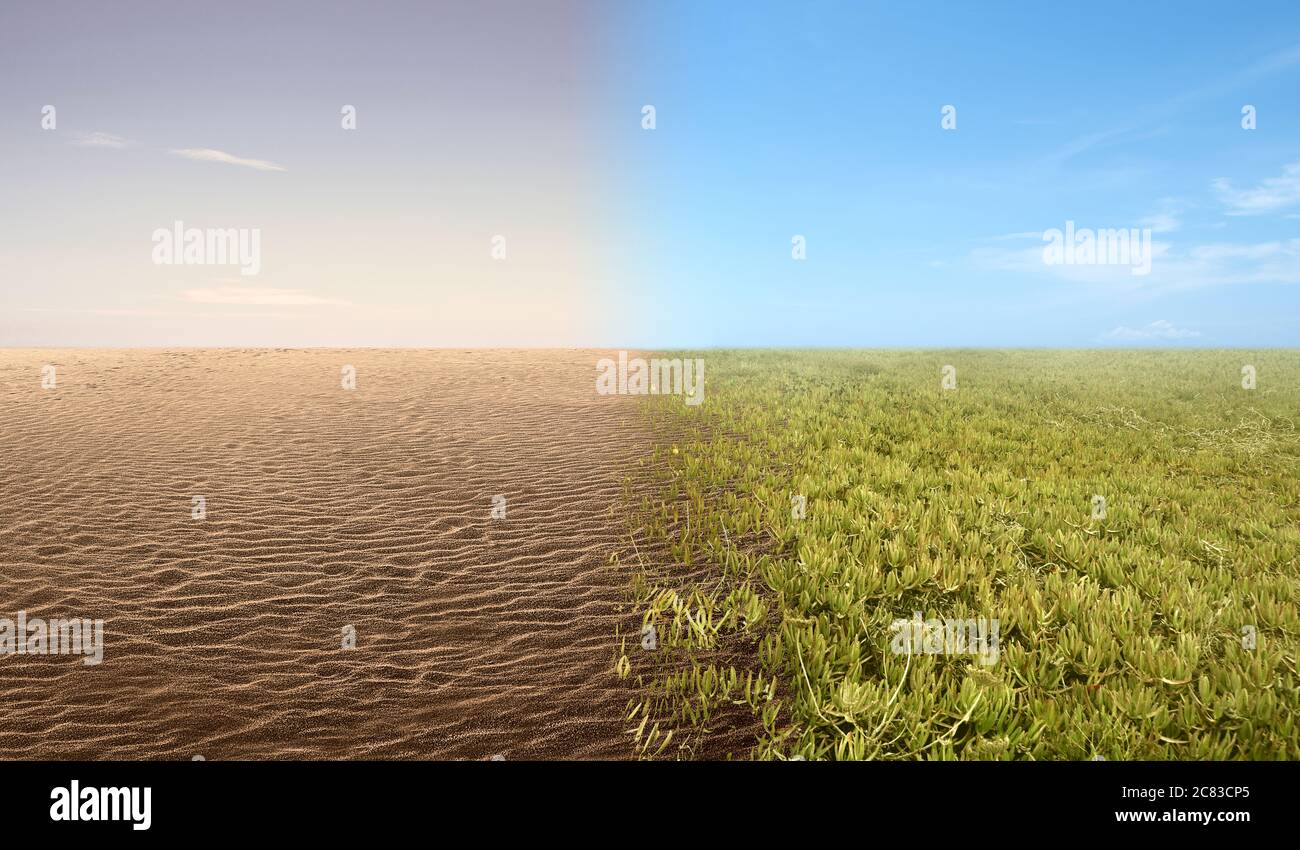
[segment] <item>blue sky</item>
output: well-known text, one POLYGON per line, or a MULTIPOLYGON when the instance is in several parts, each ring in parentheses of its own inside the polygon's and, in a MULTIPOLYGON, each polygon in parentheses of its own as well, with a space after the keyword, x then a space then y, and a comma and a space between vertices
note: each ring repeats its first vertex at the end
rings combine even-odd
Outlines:
POLYGON ((733 4, 687 2, 625 5, 604 94, 610 106, 636 101, 657 107, 654 132, 626 120, 609 129, 608 166, 618 178, 613 217, 626 225, 623 281, 643 294, 644 342, 690 345, 1296 345, 1300 338, 1300 180, 1300 59, 1300 3, 1117 3, 889 3, 733 4), (1153 228, 1152 274, 1135 277, 1128 268, 1043 265, 1043 232, 1071 220, 1082 228, 1153 228), (806 236, 807 260, 790 259, 793 234, 806 236), (956 130, 940 128, 944 105, 956 107, 956 130), (1243 130, 1241 109, 1256 106, 1257 129, 1243 130))
POLYGON ((152 0, 116 5, 54 1, 0 5, 0 228, 0 345, 571 345, 665 347, 808 345, 901 346, 1300 346, 1300 3, 1085 3, 1081 4, 857 2, 746 3, 565 0, 462 2, 275 2, 224 6, 152 0), (190 226, 261 229, 261 273, 247 280, 227 267, 153 265, 150 234, 178 219, 190 226), (1152 273, 1137 277, 1128 266, 1045 265, 1043 234, 1072 220, 1078 228, 1150 228, 1152 273), (58 129, 40 129, 42 105, 58 105, 58 129), (341 105, 357 106, 357 130, 340 128, 341 105), (509 257, 492 257, 489 241, 504 233, 509 257), (806 238, 807 259, 791 259, 793 236, 806 238), (1257 129, 1241 128, 1244 105, 1255 106, 1257 129), (645 104, 656 107, 656 129, 641 128, 645 104), (956 129, 941 128, 943 106, 956 108, 956 129))

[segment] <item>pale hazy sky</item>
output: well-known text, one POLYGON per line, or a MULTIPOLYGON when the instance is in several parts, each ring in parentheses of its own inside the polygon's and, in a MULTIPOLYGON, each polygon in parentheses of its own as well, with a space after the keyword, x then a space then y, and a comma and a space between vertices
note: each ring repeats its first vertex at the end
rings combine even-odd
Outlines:
POLYGON ((1087 3, 656 0, 520 0, 516 2, 4 2, 0 11, 0 345, 570 345, 658 347, 801 345, 1298 346, 1300 341, 1300 7, 1294 0, 1160 0, 1087 3), (261 273, 243 278, 233 266, 154 265, 151 234, 177 220, 201 228, 260 228, 261 273), (1045 265, 1042 235, 1066 227, 1150 229, 1151 273, 1136 277, 1127 266, 1045 265), (340 128, 342 105, 357 107, 357 130, 340 128), (57 130, 41 129, 43 105, 57 107, 57 130), (644 104, 656 106, 655 130, 641 127, 644 104), (505 236, 505 260, 491 258, 493 236, 505 236), (792 257, 793 237, 805 238, 806 259, 792 257), (943 107, 954 107, 954 129, 941 126, 943 107))
POLYGON ((592 8, 570 3, 314 3, 5 3, 0 6, 0 161, 3 292, 0 345, 547 345, 580 341, 609 307, 583 245, 598 232, 591 205, 590 134, 584 126, 595 25, 592 8), (243 278, 235 266, 155 265, 151 233, 177 220, 192 228, 260 228, 261 273, 243 278), (41 109, 56 106, 57 129, 41 129, 41 109), (341 128, 343 105, 357 108, 356 130, 341 128), (495 235, 505 236, 505 260, 491 257, 495 235), (205 159, 175 151, 223 151, 205 159))

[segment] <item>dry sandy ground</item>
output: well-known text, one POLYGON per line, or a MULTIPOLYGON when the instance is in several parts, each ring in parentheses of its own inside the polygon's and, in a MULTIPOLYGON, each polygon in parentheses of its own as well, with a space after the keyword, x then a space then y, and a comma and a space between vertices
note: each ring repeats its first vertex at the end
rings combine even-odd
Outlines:
POLYGON ((464 758, 622 758, 631 755, 621 719, 630 691, 612 677, 614 627, 627 578, 606 560, 627 541, 620 511, 623 485, 649 447, 633 401, 594 393, 596 351, 363 350, 0 350, 0 616, 104 618, 104 663, 86 667, 78 657, 0 655, 0 757, 81 759, 464 758), (56 365, 56 389, 41 389, 42 365, 56 365), (343 365, 356 366, 357 389, 341 388, 343 365), (506 519, 491 519, 492 496, 506 496, 506 519), (206 520, 191 519, 193 495, 206 497, 206 520), (356 649, 342 648, 347 625, 355 627, 356 649))

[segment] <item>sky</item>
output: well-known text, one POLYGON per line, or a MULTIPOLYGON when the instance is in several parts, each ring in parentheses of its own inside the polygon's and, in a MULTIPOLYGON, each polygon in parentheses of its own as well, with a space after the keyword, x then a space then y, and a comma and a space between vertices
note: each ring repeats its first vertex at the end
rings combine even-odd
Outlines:
POLYGON ((1300 346, 1300 4, 1173 2, 1083 4, 842 2, 521 2, 126 4, 4 2, 0 22, 0 345, 326 345, 688 347, 739 346, 1300 346), (155 231, 183 227, 258 230, 261 267, 248 276, 236 265, 154 263, 155 231), (1120 228, 1151 263, 1047 263, 1045 233, 1120 228), (44 106, 56 107, 57 127, 42 128, 44 106), (355 130, 342 127, 345 105, 355 107, 355 130))

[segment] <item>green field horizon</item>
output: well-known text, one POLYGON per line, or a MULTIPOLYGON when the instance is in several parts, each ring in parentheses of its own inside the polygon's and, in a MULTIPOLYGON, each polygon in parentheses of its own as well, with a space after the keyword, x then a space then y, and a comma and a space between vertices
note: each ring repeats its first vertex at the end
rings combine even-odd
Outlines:
POLYGON ((1296 673, 1300 547, 1300 350, 1150 349, 834 349, 692 351, 707 363, 708 402, 693 408, 670 396, 650 396, 643 407, 661 441, 651 464, 660 495, 638 501, 629 533, 638 546, 629 597, 642 625, 641 634, 622 634, 615 670, 639 687, 627 712, 643 756, 837 759, 1300 759, 1300 678, 1296 673), (983 650, 997 627, 997 652, 979 652, 923 627, 918 641, 897 640, 918 617, 925 622, 984 623, 983 650))

